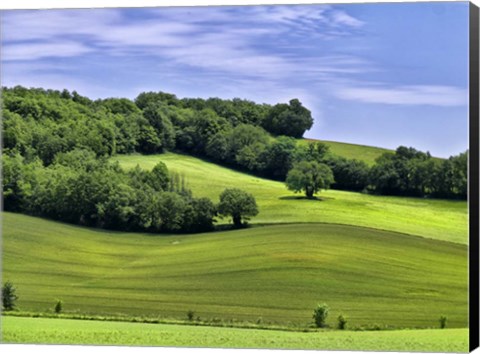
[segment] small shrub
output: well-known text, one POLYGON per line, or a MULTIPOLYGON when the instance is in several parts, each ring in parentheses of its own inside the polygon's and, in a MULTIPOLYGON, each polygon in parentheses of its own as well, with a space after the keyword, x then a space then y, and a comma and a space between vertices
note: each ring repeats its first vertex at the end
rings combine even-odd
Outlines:
POLYGON ((324 303, 324 304, 319 305, 314 309, 313 316, 314 321, 317 327, 322 328, 320 327, 325 327, 325 323, 327 316, 328 318, 329 309, 328 305, 324 303))
POLYGON ((60 314, 62 312, 63 306, 63 302, 60 300, 58 300, 54 308, 54 310, 56 314, 60 314))
POLYGON ((440 324, 440 328, 443 329, 446 327, 447 317, 442 315, 439 320, 440 324))
POLYGON ((347 322, 347 318, 345 316, 341 315, 339 315, 337 319, 338 319, 338 329, 342 330, 346 329, 347 322))
POLYGON ((193 321, 195 313, 194 311, 190 310, 187 313, 187 317, 189 321, 193 321))
POLYGON ((18 297, 16 294, 16 289, 12 283, 8 281, 3 285, 1 293, 2 293, 2 305, 4 310, 6 311, 10 311, 15 309, 16 305, 16 299, 17 301, 18 297))

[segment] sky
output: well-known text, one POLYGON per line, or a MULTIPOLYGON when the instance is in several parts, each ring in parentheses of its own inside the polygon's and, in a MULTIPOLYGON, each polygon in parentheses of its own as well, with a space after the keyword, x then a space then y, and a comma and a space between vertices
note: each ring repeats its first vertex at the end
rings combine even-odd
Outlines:
POLYGON ((432 3, 405 3, 272 6, 171 7, 129 9, 33 10, 1 11, 2 38, 0 55, 2 86, 11 87, 17 85, 58 89, 68 88, 90 98, 125 97, 133 99, 143 91, 160 91, 173 93, 180 97, 218 97, 228 99, 236 97, 272 104, 298 98, 312 113, 314 124, 305 137, 392 148, 404 145, 431 152, 433 156, 446 157, 466 150, 468 146, 468 2, 432 3))

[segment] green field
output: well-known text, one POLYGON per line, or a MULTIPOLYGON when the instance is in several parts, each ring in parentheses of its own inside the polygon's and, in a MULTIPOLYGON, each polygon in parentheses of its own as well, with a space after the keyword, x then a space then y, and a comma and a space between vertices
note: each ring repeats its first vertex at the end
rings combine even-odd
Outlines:
POLYGON ((166 346, 241 348, 276 348, 299 349, 351 350, 455 352, 468 352, 468 329, 382 331, 378 332, 327 331, 316 333, 297 333, 289 332, 245 329, 202 327, 170 325, 157 325, 128 323, 29 318, 3 317, 2 320, 5 327, 3 340, 8 343, 102 344, 109 345, 166 346))
POLYGON ((338 156, 344 157, 350 159, 355 159, 360 160, 365 162, 370 166, 374 164, 376 159, 384 153, 393 151, 388 149, 377 147, 362 145, 345 143, 341 142, 319 140, 309 139, 299 139, 299 144, 307 144, 313 142, 321 142, 325 144, 330 148, 330 152, 338 156))
POLYGON ((308 200, 286 189, 284 183, 261 178, 236 171, 194 157, 172 153, 158 155, 119 155, 114 158, 125 168, 134 168, 138 163, 142 168, 150 169, 161 160, 172 170, 185 175, 188 185, 196 196, 206 196, 217 202, 220 193, 226 188, 236 187, 246 190, 255 196, 260 212, 251 223, 301 223, 320 222, 364 226, 466 244, 468 240, 468 220, 467 205, 466 201, 438 200, 414 198, 378 196, 334 190, 322 191, 319 195, 322 200, 308 200))
POLYGON ((206 196, 217 202, 219 194, 226 188, 237 187, 254 194, 261 213, 251 220, 252 228, 191 235, 163 235, 117 232, 81 227, 13 213, 3 213, 3 279, 12 281, 17 288, 19 310, 51 314, 57 299, 63 300, 65 314, 84 314, 127 317, 141 316, 169 323, 187 320, 187 311, 194 311, 198 322, 239 327, 256 325, 273 328, 305 329, 312 326, 312 310, 320 302, 331 306, 327 326, 335 328, 338 315, 347 315, 349 329, 374 327, 400 329, 393 331, 326 331, 307 333, 253 329, 202 327, 168 324, 149 324, 7 317, 3 318, 3 341, 14 342, 267 348, 423 351, 467 351, 468 341, 468 278, 467 267, 468 219, 467 202, 379 196, 333 190, 321 192, 319 200, 308 200, 287 190, 283 183, 246 174, 186 155, 169 153, 149 156, 134 155, 114 157, 125 168, 141 167, 149 170, 160 161, 165 162, 169 169, 184 175, 195 196, 206 196), (448 317, 447 330, 437 330, 442 315, 448 317))
POLYGON ((437 327, 440 315, 447 315, 449 327, 467 327, 467 247, 463 245, 371 229, 340 225, 312 224, 266 226, 240 230, 193 235, 161 236, 103 231, 64 224, 18 214, 3 213, 3 276, 16 284, 20 298, 17 305, 24 311, 51 311, 57 299, 64 300, 65 311, 98 314, 126 314, 185 319, 187 311, 192 310, 203 319, 229 321, 256 321, 261 317, 264 323, 303 326, 311 324, 312 310, 318 302, 327 302, 331 308, 329 323, 333 328, 340 313, 347 315, 351 326, 374 325, 401 327, 437 327))

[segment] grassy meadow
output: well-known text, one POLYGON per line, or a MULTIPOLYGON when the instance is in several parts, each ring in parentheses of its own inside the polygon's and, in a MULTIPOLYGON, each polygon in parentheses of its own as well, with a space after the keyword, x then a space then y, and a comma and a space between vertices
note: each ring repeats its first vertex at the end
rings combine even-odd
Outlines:
POLYGON ((386 152, 394 152, 388 149, 377 147, 362 145, 345 143, 341 142, 318 140, 305 138, 307 139, 299 139, 298 142, 300 144, 307 144, 313 142, 321 142, 325 144, 329 147, 330 152, 338 156, 341 156, 350 159, 355 159, 363 161, 370 166, 374 164, 376 159, 386 152))
POLYGON ((52 311, 57 299, 63 300, 66 312, 102 314, 127 314, 186 319, 189 309, 202 319, 224 321, 261 321, 266 323, 305 327, 311 324, 312 311, 317 303, 327 302, 332 310, 327 324, 335 328, 338 314, 347 314, 351 327, 374 325, 397 327, 437 327, 440 315, 447 315, 449 327, 467 327, 467 246, 384 231, 343 225, 312 224, 264 226, 241 230, 192 235, 160 235, 113 232, 79 227, 11 213, 3 213, 3 276, 16 284, 20 298, 18 302, 19 309, 39 312, 52 311))
POLYGON ((90 344, 109 345, 166 346, 239 348, 268 348, 346 350, 406 351, 463 352, 468 351, 468 329, 382 331, 378 332, 327 331, 316 333, 301 333, 247 329, 203 327, 171 325, 155 325, 132 323, 106 322, 70 320, 4 317, 5 329, 3 333, 5 342, 12 343, 90 344))
POLYGON ((142 168, 151 169, 160 161, 164 162, 171 171, 175 171, 184 175, 195 196, 208 197, 217 202, 220 194, 225 188, 237 187, 255 195, 260 213, 251 222, 256 224, 277 223, 308 223, 315 222, 345 224, 375 228, 459 243, 466 244, 468 239, 468 217, 466 201, 439 200, 433 199, 379 196, 335 190, 323 191, 319 194, 320 200, 308 200, 288 190, 282 182, 274 181, 243 173, 191 156, 172 153, 157 155, 120 155, 115 157, 124 168, 134 168, 137 164, 142 168))
MULTIPOLYGON (((189 235, 129 233, 82 227, 14 213, 3 212, 3 279, 14 281, 19 297, 19 310, 51 314, 57 300, 63 300, 65 314, 90 314, 96 316, 143 316, 169 322, 186 321, 188 312, 193 311, 196 322, 218 325, 218 327, 88 321, 60 319, 3 317, 3 341, 15 343, 54 343, 308 349, 427 351, 466 351, 468 343, 468 287, 467 258, 468 224, 467 203, 463 201, 377 196, 336 190, 322 191, 318 199, 308 200, 287 190, 284 183, 261 178, 217 165, 195 157, 173 153, 159 155, 120 155, 113 158, 123 167, 151 169, 161 160, 170 170, 184 175, 195 196, 211 198, 215 203, 224 188, 239 187, 255 196, 260 212, 251 222, 250 228, 189 235), (314 333, 299 332, 312 326, 312 310, 319 303, 327 303, 331 309, 327 322, 329 329, 314 333), (348 329, 385 328, 398 330, 372 331, 335 331, 339 314, 348 316, 348 329), (226 328, 220 326, 244 326, 249 324, 272 328, 285 327, 296 331, 226 328), (437 330, 440 316, 448 316, 447 330, 437 330)), ((374 160, 375 147, 370 154, 361 154, 374 160)), ((224 218, 219 224, 230 222, 224 218)))

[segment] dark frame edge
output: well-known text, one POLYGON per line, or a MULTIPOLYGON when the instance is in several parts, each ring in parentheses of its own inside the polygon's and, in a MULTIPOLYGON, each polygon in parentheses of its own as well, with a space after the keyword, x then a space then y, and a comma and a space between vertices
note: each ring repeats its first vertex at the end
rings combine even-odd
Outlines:
POLYGON ((479 8, 470 1, 469 18, 469 310, 469 350, 472 351, 479 346, 479 322, 480 318, 479 309, 479 210, 479 152, 480 148, 479 135, 479 24, 479 8))

